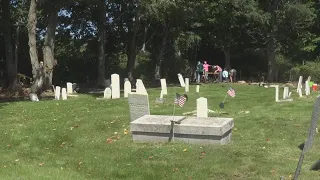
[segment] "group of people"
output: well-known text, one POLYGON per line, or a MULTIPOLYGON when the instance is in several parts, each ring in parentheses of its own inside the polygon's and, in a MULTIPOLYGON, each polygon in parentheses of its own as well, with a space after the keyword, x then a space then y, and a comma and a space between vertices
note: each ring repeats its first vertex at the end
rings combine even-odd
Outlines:
POLYGON ((234 69, 232 69, 229 71, 228 72, 226 68, 222 69, 219 65, 213 65, 213 66, 208 64, 207 61, 204 61, 204 63, 201 63, 199 60, 198 63, 196 67, 196 74, 195 78, 197 83, 200 83, 202 78, 205 80, 203 81, 208 81, 209 71, 209 67, 212 67, 214 72, 213 74, 218 76, 218 81, 221 82, 235 82, 236 80, 236 70, 234 69))

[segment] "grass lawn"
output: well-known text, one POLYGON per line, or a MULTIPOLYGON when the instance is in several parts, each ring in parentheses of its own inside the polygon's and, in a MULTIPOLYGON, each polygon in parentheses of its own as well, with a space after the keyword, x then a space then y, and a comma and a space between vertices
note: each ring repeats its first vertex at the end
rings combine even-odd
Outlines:
MULTIPOLYGON (((178 143, 156 144, 133 143, 131 135, 123 133, 129 128, 129 113, 127 99, 122 98, 117 100, 97 100, 91 95, 81 95, 76 98, 71 98, 66 101, 51 101, 0 103, 0 154, 0 180, 23 179, 38 180, 53 179, 75 179, 79 180, 90 179, 137 179, 142 180, 179 179, 188 179, 199 180, 216 179, 245 180, 278 179, 282 175, 289 179, 295 171, 301 151, 296 147, 306 139, 310 123, 312 108, 317 93, 312 93, 312 97, 299 99, 295 90, 291 90, 294 98, 294 102, 275 103, 274 88, 264 88, 256 86, 242 85, 234 85, 237 94, 236 98, 227 97, 224 111, 228 113, 225 117, 234 117, 235 123, 231 144, 223 146, 204 146, 178 143), (238 113, 241 111, 250 111, 250 114, 238 113)), ((219 103, 224 99, 227 88, 217 85, 201 85, 199 94, 195 94, 195 86, 190 87, 189 99, 184 108, 177 108, 176 115, 180 115, 184 112, 196 110, 196 99, 201 96, 208 98, 208 108, 212 110, 218 110, 219 103)), ((174 92, 183 93, 183 88, 173 87, 169 89, 166 104, 155 104, 155 99, 160 95, 160 89, 148 89, 151 114, 172 115, 174 92)), ((306 154, 299 179, 312 180, 320 179, 320 173, 309 171, 310 166, 320 157, 319 149, 320 145, 318 135, 312 149, 306 154)))

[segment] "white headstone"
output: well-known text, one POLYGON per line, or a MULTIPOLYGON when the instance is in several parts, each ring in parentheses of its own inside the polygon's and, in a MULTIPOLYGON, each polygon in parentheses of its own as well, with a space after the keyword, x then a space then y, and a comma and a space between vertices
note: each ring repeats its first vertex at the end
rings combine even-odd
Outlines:
POLYGON ((149 103, 148 96, 147 94, 141 94, 133 93, 129 93, 128 95, 128 99, 130 115, 130 122, 131 122, 145 115, 150 115, 149 103))
POLYGON ((111 88, 107 87, 104 91, 104 99, 111 99, 112 95, 112 92, 111 88))
POLYGON ((301 76, 300 75, 298 84, 297 89, 298 94, 299 93, 299 89, 302 89, 302 83, 303 77, 301 76))
POLYGON ((283 99, 285 99, 289 98, 289 87, 284 87, 283 95, 283 99))
POLYGON ((111 77, 112 94, 112 99, 116 99, 120 98, 120 78, 118 74, 112 74, 111 77))
POLYGON ((309 96, 310 94, 310 90, 309 81, 306 81, 305 84, 305 92, 306 96, 309 96))
POLYGON ((289 92, 288 97, 289 98, 291 98, 291 92, 289 92))
POLYGON ((62 100, 67 100, 67 92, 66 88, 62 88, 62 100))
POLYGON ((302 89, 300 88, 298 89, 299 97, 301 98, 303 96, 302 93, 302 89))
POLYGON ((208 109, 207 102, 207 98, 200 97, 202 98, 198 98, 197 101, 197 117, 208 117, 208 109))
POLYGON ((160 95, 160 99, 163 99, 163 91, 161 89, 160 95))
POLYGON ((162 79, 160 80, 161 86, 161 87, 163 95, 167 95, 167 90, 166 79, 162 79))
POLYGON ((185 78, 185 92, 189 92, 189 78, 185 78))
POLYGON ((148 94, 143 83, 141 79, 137 79, 136 82, 136 93, 141 94, 148 94))
POLYGON ((124 97, 127 98, 128 97, 128 93, 131 93, 131 85, 130 81, 125 81, 124 86, 124 97))
POLYGON ((179 72, 178 77, 181 87, 185 87, 185 83, 182 75, 181 75, 179 72))
POLYGON ((196 92, 199 93, 200 87, 199 85, 196 85, 196 92))
POLYGON ((67 92, 68 94, 72 94, 73 92, 72 83, 68 82, 67 83, 67 92))
POLYGON ((30 100, 33 101, 38 102, 39 100, 37 94, 31 93, 29 95, 30 100))
POLYGON ((311 76, 308 76, 307 81, 310 82, 311 80, 311 76))
POLYGON ((124 82, 129 81, 129 80, 130 79, 126 78, 125 77, 124 82))
POLYGON ((60 100, 61 88, 62 87, 56 86, 55 94, 55 98, 56 100, 60 100))
POLYGON ((278 102, 279 100, 279 85, 275 85, 275 101, 278 102))

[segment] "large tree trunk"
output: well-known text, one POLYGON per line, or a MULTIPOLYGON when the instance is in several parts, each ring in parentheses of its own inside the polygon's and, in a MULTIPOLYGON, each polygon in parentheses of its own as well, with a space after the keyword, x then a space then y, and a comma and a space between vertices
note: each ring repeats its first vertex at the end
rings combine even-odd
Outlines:
POLYGON ((131 82, 133 82, 134 78, 133 76, 136 60, 136 39, 139 23, 139 18, 136 18, 136 21, 134 22, 133 23, 131 35, 130 40, 128 46, 128 58, 127 65, 128 77, 131 82))
POLYGON ((228 47, 223 49, 225 57, 225 64, 224 68, 225 68, 229 71, 231 69, 230 64, 230 58, 231 60, 230 52, 230 48, 228 47))
POLYGON ((268 40, 267 49, 268 65, 268 82, 273 82, 275 78, 276 72, 276 67, 275 50, 275 43, 274 38, 270 38, 269 42, 268 40))
POLYGON ((37 16, 36 11, 37 7, 36 0, 31 0, 30 3, 29 11, 28 16, 28 33, 29 43, 28 41, 29 47, 29 52, 32 68, 33 80, 33 84, 31 88, 31 93, 41 94, 43 83, 44 78, 44 74, 42 70, 44 68, 40 68, 38 60, 37 50, 36 41, 36 34, 37 16))
POLYGON ((53 71, 56 64, 56 62, 54 56, 54 44, 56 28, 59 8, 56 7, 52 7, 50 14, 49 12, 48 21, 47 30, 44 41, 43 48, 43 57, 44 63, 45 77, 44 86, 43 84, 44 89, 51 89, 52 85, 53 71))
POLYGON ((99 38, 98 39, 99 44, 99 48, 98 67, 98 85, 104 86, 105 76, 105 37, 106 25, 105 27, 106 21, 106 11, 105 4, 104 0, 101 0, 100 8, 99 9, 100 13, 98 27, 98 34, 99 38))
POLYGON ((2 4, 1 4, 3 8, 2 12, 3 22, 4 41, 5 43, 6 62, 8 77, 9 85, 9 89, 13 91, 17 90, 18 86, 17 71, 17 63, 14 58, 14 55, 12 43, 11 25, 10 10, 10 0, 2 0, 2 4))
POLYGON ((160 49, 156 62, 155 72, 155 76, 154 77, 156 81, 160 79, 161 77, 161 73, 160 75, 161 70, 161 66, 165 52, 167 40, 169 33, 169 26, 165 26, 164 29, 164 36, 163 36, 161 45, 160 49))

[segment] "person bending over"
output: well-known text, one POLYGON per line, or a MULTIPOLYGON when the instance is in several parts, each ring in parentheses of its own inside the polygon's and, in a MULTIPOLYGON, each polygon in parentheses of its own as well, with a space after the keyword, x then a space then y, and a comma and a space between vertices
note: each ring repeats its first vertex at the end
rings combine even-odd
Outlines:
POLYGON ((219 82, 222 82, 222 68, 220 66, 216 65, 214 67, 215 71, 214 74, 219 74, 219 82))
POLYGON ((236 75, 237 71, 235 69, 231 69, 229 72, 230 76, 230 81, 231 83, 236 82, 236 75))

